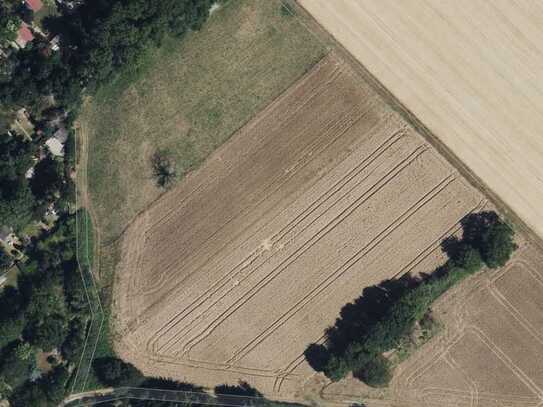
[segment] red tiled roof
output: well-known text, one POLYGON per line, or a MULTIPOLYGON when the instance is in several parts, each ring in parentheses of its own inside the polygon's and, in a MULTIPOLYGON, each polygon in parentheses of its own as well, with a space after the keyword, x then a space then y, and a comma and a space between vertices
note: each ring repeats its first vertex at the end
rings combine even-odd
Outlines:
POLYGON ((34 36, 32 32, 30 30, 27 24, 23 23, 20 27, 18 34, 17 42, 21 44, 22 43, 23 47, 28 42, 33 40, 34 36))
POLYGON ((41 0, 25 0, 26 3, 29 8, 35 12, 39 11, 43 6, 43 4, 41 0))

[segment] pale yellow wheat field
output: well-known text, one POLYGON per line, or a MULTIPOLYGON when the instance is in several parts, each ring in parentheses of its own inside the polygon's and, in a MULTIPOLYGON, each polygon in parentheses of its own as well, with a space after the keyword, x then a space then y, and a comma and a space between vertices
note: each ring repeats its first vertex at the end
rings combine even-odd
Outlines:
POLYGON ((446 1, 430 0, 300 0, 300 4, 308 11, 442 141, 492 190, 538 234, 543 236, 543 219, 540 215, 543 198, 543 80, 543 3, 539 1, 513 0, 476 1, 472 0, 446 1))

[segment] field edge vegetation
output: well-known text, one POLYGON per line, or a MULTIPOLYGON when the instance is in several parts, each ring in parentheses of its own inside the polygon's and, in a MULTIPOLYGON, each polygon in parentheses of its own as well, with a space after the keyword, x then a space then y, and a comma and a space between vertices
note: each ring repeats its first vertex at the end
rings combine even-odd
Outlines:
POLYGON ((442 242, 442 248, 448 256, 447 262, 428 275, 415 278, 407 275, 397 280, 387 280, 376 286, 365 288, 361 297, 344 307, 335 325, 326 331, 326 345, 312 344, 305 351, 306 360, 316 370, 322 372, 333 381, 341 380, 351 371, 356 378, 373 387, 384 387, 391 381, 393 366, 391 352, 402 350, 406 343, 413 342, 413 333, 417 328, 425 334, 423 342, 428 341, 427 333, 435 332, 436 321, 432 318, 431 308, 433 303, 448 290, 466 278, 482 270, 485 266, 490 269, 502 268, 507 262, 516 248, 513 229, 501 220, 495 212, 487 211, 468 215, 462 222, 463 234, 461 239, 452 237, 442 242))

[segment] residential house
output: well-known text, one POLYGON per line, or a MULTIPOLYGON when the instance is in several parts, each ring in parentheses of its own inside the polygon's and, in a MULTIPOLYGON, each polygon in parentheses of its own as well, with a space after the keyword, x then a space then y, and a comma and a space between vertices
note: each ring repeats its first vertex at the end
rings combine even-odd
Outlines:
POLYGON ((34 12, 34 13, 38 12, 42 7, 43 9, 43 4, 41 0, 25 0, 24 2, 27 8, 34 12))
POLYGON ((18 32, 18 36, 16 40, 15 41, 16 45, 20 48, 25 48, 28 42, 30 42, 34 39, 34 35, 27 24, 23 22, 20 27, 18 32))

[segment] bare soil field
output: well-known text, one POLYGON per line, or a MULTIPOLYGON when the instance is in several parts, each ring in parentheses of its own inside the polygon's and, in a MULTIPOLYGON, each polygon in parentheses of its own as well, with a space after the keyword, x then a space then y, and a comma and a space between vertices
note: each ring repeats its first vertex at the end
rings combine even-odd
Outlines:
POLYGON ((316 377, 302 355, 309 343, 322 340, 325 329, 333 324, 342 306, 360 295, 363 288, 409 272, 431 271, 444 260, 440 247, 442 240, 460 229, 459 221, 469 212, 483 210, 487 201, 348 65, 332 53, 254 118, 217 151, 203 165, 136 218, 123 236, 121 261, 117 271, 114 308, 117 330, 116 352, 149 375, 166 376, 208 386, 246 381, 268 396, 303 398, 308 379, 316 377))
POLYGON ((543 200, 543 139, 540 134, 543 123, 543 84, 542 75, 543 57, 542 2, 526 0, 506 1, 462 0, 458 1, 336 0, 299 0, 300 4, 355 57, 409 110, 492 191, 530 227, 543 237, 543 219, 540 212, 543 200))
POLYGON ((441 407, 445 406, 478 407, 518 407, 541 406, 543 399, 543 274, 541 267, 543 256, 534 246, 523 241, 507 267, 496 271, 486 271, 467 280, 439 300, 434 309, 436 315, 444 325, 444 330, 397 368, 394 379, 389 389, 377 400, 375 392, 353 379, 326 386, 322 392, 324 398, 332 402, 369 397, 368 406, 383 405, 402 407, 441 407))

